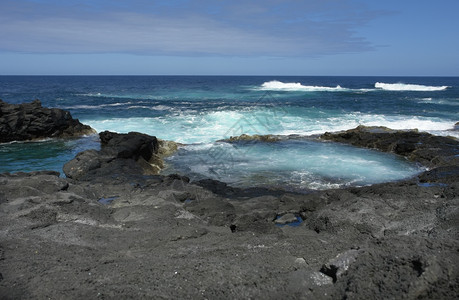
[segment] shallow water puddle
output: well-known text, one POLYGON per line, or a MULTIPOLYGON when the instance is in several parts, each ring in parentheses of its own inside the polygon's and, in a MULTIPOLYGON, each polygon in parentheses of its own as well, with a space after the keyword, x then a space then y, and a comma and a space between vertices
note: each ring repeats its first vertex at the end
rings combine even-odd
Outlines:
POLYGON ((105 198, 103 197, 98 200, 98 202, 102 204, 107 205, 111 204, 115 199, 119 198, 119 196, 112 196, 114 197, 109 197, 105 198))

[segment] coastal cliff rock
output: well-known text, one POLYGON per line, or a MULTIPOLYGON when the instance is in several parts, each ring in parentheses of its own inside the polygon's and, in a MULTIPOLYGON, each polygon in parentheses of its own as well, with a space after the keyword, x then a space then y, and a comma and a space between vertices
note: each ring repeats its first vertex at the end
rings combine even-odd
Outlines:
POLYGON ((131 132, 127 134, 122 134, 106 131, 99 133, 101 144, 101 151, 89 150, 80 153, 72 160, 65 164, 63 170, 68 178, 88 180, 102 176, 151 175, 158 174, 163 166, 162 156, 172 153, 177 147, 175 143, 171 142, 158 140, 156 137, 136 132, 131 132))
POLYGON ((34 140, 46 138, 62 138, 75 137, 83 135, 96 133, 91 127, 80 123, 78 119, 73 119, 70 112, 55 108, 44 108, 39 100, 35 100, 30 103, 18 104, 10 104, 0 100, 0 143, 15 141, 19 141, 34 140))

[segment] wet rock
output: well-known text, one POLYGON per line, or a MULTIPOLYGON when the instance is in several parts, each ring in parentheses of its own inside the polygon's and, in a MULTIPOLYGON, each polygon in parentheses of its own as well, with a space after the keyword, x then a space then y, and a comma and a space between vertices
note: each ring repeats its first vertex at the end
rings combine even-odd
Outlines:
POLYGON ((55 108, 44 108, 39 100, 35 100, 30 103, 17 104, 10 104, 0 100, 0 143, 15 141, 34 140, 48 138, 64 138, 77 137, 83 135, 96 133, 90 126, 80 123, 78 119, 73 119, 70 112, 55 108))
POLYGON ((195 183, 200 186, 213 192, 214 193, 227 196, 228 195, 234 194, 234 188, 233 188, 229 186, 225 183, 217 180, 209 179, 205 179, 195 182, 195 183))
POLYGON ((374 127, 358 126, 357 128, 337 133, 326 133, 319 137, 322 139, 351 144, 355 146, 377 149, 386 152, 390 152, 407 157, 409 159, 420 163, 429 167, 437 167, 451 165, 459 165, 459 141, 451 137, 435 136, 425 132, 419 132, 415 130, 404 131, 400 130, 394 130, 384 127, 374 127))
POLYGON ((156 137, 136 132, 131 132, 127 134, 121 134, 105 131, 99 134, 101 141, 101 151, 92 150, 88 150, 78 154, 74 159, 64 165, 63 170, 67 177, 78 180, 88 180, 102 176, 118 176, 141 175, 150 175, 157 174, 161 168, 156 165, 149 162, 155 159, 160 147, 156 137))
POLYGON ((158 152, 159 145, 156 137, 136 132, 131 132, 127 134, 122 134, 106 131, 99 133, 99 135, 101 142, 101 151, 107 154, 111 154, 118 158, 122 158, 138 160, 141 156, 146 161, 150 160, 153 154, 158 152))
POLYGON ((447 166, 443 167, 439 167, 422 173, 419 177, 419 181, 422 183, 442 183, 446 185, 455 182, 459 182, 459 166, 447 166))

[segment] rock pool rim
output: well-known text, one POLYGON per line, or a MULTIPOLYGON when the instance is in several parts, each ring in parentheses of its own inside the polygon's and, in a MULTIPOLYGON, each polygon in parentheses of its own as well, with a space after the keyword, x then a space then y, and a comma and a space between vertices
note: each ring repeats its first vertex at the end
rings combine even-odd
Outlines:
MULTIPOLYGON (((317 173, 317 179, 305 184, 298 182, 289 184, 289 180, 278 178, 278 180, 263 182, 263 178, 259 182, 243 177, 235 181, 228 181, 223 178, 216 178, 212 177, 207 174, 195 173, 191 170, 180 170, 181 166, 186 169, 187 165, 187 161, 175 161, 178 165, 178 170, 174 166, 174 160, 170 161, 166 161, 166 165, 170 167, 171 170, 163 169, 161 174, 165 175, 176 173, 191 177, 193 181, 199 181, 208 178, 223 182, 229 186, 242 189, 253 188, 267 188, 273 190, 283 190, 287 192, 300 193, 307 193, 322 190, 369 186, 375 184, 379 184, 413 179, 430 168, 415 160, 411 160, 407 157, 390 151, 383 151, 378 148, 357 146, 339 141, 337 142, 326 139, 322 139, 320 135, 300 135, 296 134, 286 135, 253 135, 243 134, 241 135, 215 141, 213 145, 229 144, 235 147, 269 146, 282 145, 284 143, 294 143, 298 142, 300 147, 306 146, 310 142, 314 148, 323 144, 333 147, 350 147, 352 150, 357 152, 353 155, 358 155, 358 149, 374 151, 373 153, 368 152, 370 160, 373 155, 379 156, 378 152, 382 154, 381 159, 389 159, 393 159, 395 168, 398 160, 400 160, 400 164, 409 163, 414 171, 410 174, 406 174, 392 179, 382 178, 379 180, 375 178, 371 179, 366 177, 351 177, 347 179, 345 173, 335 178, 329 175, 317 173), (389 156, 384 158, 384 154, 389 156)), ((369 130, 372 132, 400 132, 384 127, 361 127, 369 130)), ((196 144, 186 144, 179 147, 187 151, 196 152, 193 156, 200 156, 199 152, 206 150, 196 149, 190 149, 182 148, 182 146, 193 146, 196 144)), ((266 170, 265 175, 260 174, 261 178, 268 176, 269 173, 280 171, 266 170)), ((314 178, 317 171, 312 167, 311 174, 314 178)), ((301 173, 308 170, 297 170, 301 173)), ((240 148, 243 153, 246 149, 240 148)), ((378 157, 375 161, 379 161, 378 157)), ((287 173, 291 171, 284 171, 287 173)), ((336 133, 342 133, 342 131, 336 133)))

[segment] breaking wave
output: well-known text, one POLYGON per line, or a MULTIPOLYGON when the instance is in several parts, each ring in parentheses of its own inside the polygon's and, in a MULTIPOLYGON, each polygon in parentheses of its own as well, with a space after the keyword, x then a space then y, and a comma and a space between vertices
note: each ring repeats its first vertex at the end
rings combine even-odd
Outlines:
POLYGON ((351 89, 343 88, 338 85, 336 87, 314 86, 307 86, 303 85, 300 83, 286 83, 275 80, 274 81, 264 82, 259 89, 261 90, 284 91, 348 91, 351 89))
POLYGON ((295 108, 295 111, 301 111, 298 115, 289 114, 279 118, 278 112, 265 108, 255 110, 242 110, 210 111, 197 113, 183 111, 177 114, 159 117, 151 117, 109 118, 96 120, 92 119, 80 120, 84 123, 89 125, 100 132, 106 130, 121 132, 137 131, 153 135, 159 135, 164 139, 184 143, 206 143, 243 134, 274 134, 285 135, 296 134, 308 136, 355 128, 360 125, 373 126, 383 126, 395 129, 416 129, 440 135, 450 135, 459 137, 459 132, 452 131, 454 122, 435 118, 401 115, 366 114, 357 112, 338 115, 329 114, 321 115, 303 108, 295 108))
POLYGON ((445 90, 450 87, 446 86, 429 86, 413 84, 395 83, 386 83, 376 82, 375 84, 375 88, 378 89, 386 90, 391 91, 440 91, 445 90))
POLYGON ((81 105, 63 106, 59 106, 59 108, 64 109, 99 109, 107 107, 112 107, 129 105, 133 103, 131 102, 127 102, 123 103, 111 103, 96 105, 81 105))
POLYGON ((265 82, 256 90, 275 91, 292 91, 315 92, 368 92, 381 90, 390 91, 441 91, 450 88, 449 86, 431 86, 414 84, 394 83, 387 83, 377 82, 374 84, 374 88, 366 89, 367 88, 356 89, 346 88, 339 85, 335 87, 319 86, 314 86, 304 85, 298 82, 283 82, 275 80, 271 81, 265 82))

